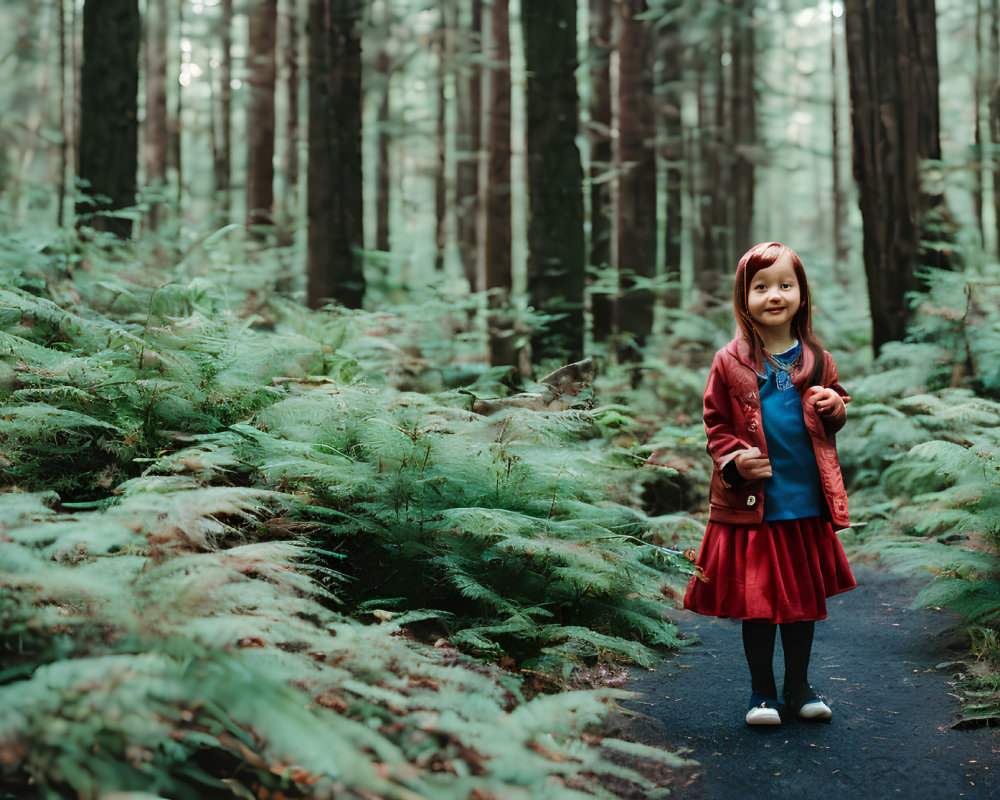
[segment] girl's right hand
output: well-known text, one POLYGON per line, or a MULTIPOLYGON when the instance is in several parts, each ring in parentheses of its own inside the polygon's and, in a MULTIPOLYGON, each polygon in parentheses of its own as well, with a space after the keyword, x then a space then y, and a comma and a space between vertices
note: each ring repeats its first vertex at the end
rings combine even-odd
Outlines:
POLYGON ((742 477, 747 480, 758 480, 771 477, 772 473, 769 458, 763 455, 758 447, 752 447, 737 454, 734 458, 737 470, 742 477))

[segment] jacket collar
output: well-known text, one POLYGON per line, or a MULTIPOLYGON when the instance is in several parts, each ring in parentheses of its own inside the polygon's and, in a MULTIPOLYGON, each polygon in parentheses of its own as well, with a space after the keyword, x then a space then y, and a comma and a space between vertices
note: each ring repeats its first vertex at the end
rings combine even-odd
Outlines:
MULTIPOLYGON (((726 345, 725 349, 727 353, 756 374, 756 366, 753 361, 752 354, 749 342, 742 336, 737 336, 726 345)), ((793 380, 797 387, 802 388, 798 385, 807 381, 813 370, 815 359, 814 354, 810 348, 803 345, 802 350, 802 366, 797 372, 793 380)))

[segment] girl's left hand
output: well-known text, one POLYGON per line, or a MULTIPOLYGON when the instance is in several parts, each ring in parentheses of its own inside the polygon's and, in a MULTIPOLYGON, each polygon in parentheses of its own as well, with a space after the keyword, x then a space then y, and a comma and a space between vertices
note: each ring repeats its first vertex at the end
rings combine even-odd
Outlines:
POLYGON ((837 392, 830 388, 819 386, 813 386, 807 390, 805 398, 806 402, 813 404, 818 414, 825 417, 834 416, 838 416, 845 411, 845 406, 843 400, 837 392))

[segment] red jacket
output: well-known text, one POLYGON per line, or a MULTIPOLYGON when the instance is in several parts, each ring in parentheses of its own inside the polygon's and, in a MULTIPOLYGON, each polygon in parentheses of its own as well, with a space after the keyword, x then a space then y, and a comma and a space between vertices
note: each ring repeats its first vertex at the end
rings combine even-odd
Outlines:
MULTIPOLYGON (((767 448, 762 423, 757 379, 748 343, 739 336, 716 353, 704 395, 704 420, 708 437, 708 451, 714 462, 710 491, 710 521, 753 527, 762 522, 765 499, 762 480, 736 481, 732 485, 723 478, 723 468, 742 450, 755 446, 766 456, 767 448)), ((805 425, 813 444, 824 494, 834 528, 839 529, 849 526, 847 498, 836 449, 835 434, 846 423, 846 411, 843 407, 826 417, 821 417, 810 402, 803 402, 805 425)), ((810 388, 806 385, 816 359, 809 348, 803 347, 803 364, 792 380, 801 396, 810 388)), ((833 388, 846 403, 850 398, 840 385, 832 356, 824 350, 823 386, 833 388)))

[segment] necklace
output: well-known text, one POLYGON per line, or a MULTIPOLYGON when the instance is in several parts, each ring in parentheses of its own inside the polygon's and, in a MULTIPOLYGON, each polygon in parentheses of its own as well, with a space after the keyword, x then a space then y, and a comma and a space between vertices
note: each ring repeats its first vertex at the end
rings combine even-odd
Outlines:
POLYGON ((801 347, 798 342, 793 347, 778 355, 768 354, 769 362, 773 363, 777 388, 782 391, 786 390, 792 387, 790 372, 801 354, 801 347))

